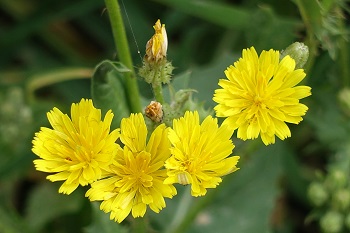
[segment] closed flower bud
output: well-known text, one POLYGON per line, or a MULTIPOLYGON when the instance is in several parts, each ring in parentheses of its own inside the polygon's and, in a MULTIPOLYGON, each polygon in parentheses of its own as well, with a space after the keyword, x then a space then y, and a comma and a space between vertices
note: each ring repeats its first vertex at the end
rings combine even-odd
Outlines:
POLYGON ((338 210, 346 210, 349 208, 350 204, 350 190, 346 189, 339 189, 341 190, 337 190, 333 195, 332 199, 332 203, 333 207, 337 209, 338 210))
POLYGON ((318 182, 313 182, 309 187, 308 192, 308 196, 312 204, 318 207, 321 206, 327 201, 328 197, 328 193, 323 184, 322 184, 318 182))
POLYGON ((331 170, 326 179, 326 184, 332 192, 333 191, 342 188, 343 188, 346 186, 348 178, 344 171, 340 170, 332 169, 334 170, 331 170))
POLYGON ((320 223, 322 231, 322 232, 327 233, 337 233, 341 232, 343 226, 344 220, 344 216, 341 214, 335 211, 330 211, 327 213, 321 218, 320 223))
POLYGON ((154 26, 155 33, 150 40, 146 43, 146 54, 143 60, 143 66, 139 70, 139 75, 148 83, 152 84, 152 88, 156 88, 163 84, 169 83, 172 75, 172 72, 174 68, 170 62, 166 58, 168 43, 167 34, 165 29, 165 25, 160 23, 159 19, 154 26))
POLYGON ((339 92, 338 97, 340 104, 340 105, 342 109, 348 117, 349 115, 350 117, 350 89, 348 88, 344 88, 339 92))
POLYGON ((149 61, 153 61, 157 62, 162 59, 166 57, 167 50, 168 44, 167 34, 165 29, 165 25, 161 23, 159 18, 153 27, 155 31, 155 33, 149 41, 147 42, 146 47, 146 54, 145 58, 149 61))
POLYGON ((145 115, 149 118, 154 122, 158 123, 162 122, 163 118, 163 114, 162 105, 158 102, 154 101, 150 101, 152 102, 146 107, 145 111, 145 115))
POLYGON ((295 60, 296 64, 296 69, 304 68, 303 67, 308 59, 309 54, 309 50, 307 46, 304 44, 299 42, 295 42, 286 48, 281 54, 281 59, 286 56, 288 55, 295 60))

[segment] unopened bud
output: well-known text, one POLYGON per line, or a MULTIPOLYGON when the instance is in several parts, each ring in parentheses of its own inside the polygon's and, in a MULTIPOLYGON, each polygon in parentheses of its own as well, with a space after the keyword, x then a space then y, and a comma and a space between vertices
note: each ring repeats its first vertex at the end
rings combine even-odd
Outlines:
POLYGON ((145 115, 153 121, 157 123, 158 123, 162 122, 163 118, 163 114, 162 105, 158 102, 154 101, 150 101, 152 102, 146 107, 145 111, 145 115))
POLYGON ((146 43, 146 54, 143 60, 143 66, 139 70, 139 75, 148 83, 152 84, 152 87, 158 87, 162 84, 169 83, 171 78, 173 69, 172 63, 167 60, 166 56, 168 44, 167 33, 166 35, 165 25, 160 23, 159 19, 153 27, 155 29, 155 33, 150 40, 146 43))
POLYGON ((312 204, 313 204, 318 207, 323 205, 325 203, 329 196, 327 191, 322 183, 316 182, 312 182, 308 189, 308 196, 312 204))
POLYGON ((309 51, 308 47, 304 44, 299 42, 295 42, 286 48, 281 54, 281 59, 286 56, 288 55, 295 60, 296 64, 296 69, 298 69, 303 68, 307 61, 309 56, 309 51))
POLYGON ((338 97, 340 104, 341 107, 344 112, 349 116, 350 116, 350 89, 348 88, 344 88, 339 92, 338 97))
POLYGON ((325 181, 327 186, 332 191, 343 188, 346 186, 348 180, 347 176, 344 171, 337 169, 332 169, 327 176, 325 181))
POLYGON ((350 190, 346 189, 339 189, 341 190, 337 190, 333 195, 332 200, 332 204, 335 209, 340 210, 346 210, 349 208, 350 204, 350 190))
POLYGON ((337 233, 341 232, 343 226, 344 216, 338 212, 334 211, 329 211, 320 219, 320 223, 322 231, 322 232, 327 233, 337 233))
POLYGON ((168 44, 167 34, 165 29, 165 25, 161 23, 159 18, 153 27, 155 31, 155 33, 147 43, 146 46, 146 54, 145 58, 149 61, 153 61, 157 62, 162 59, 166 57, 168 44))

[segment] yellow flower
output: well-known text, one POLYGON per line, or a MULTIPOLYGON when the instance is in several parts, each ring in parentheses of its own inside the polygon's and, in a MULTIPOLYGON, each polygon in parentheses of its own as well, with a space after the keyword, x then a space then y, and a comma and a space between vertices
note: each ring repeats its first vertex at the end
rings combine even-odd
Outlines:
POLYGON ((165 206, 165 202, 164 197, 172 198, 176 194, 176 190, 173 185, 163 184, 164 180, 167 176, 164 166, 164 162, 170 155, 170 143, 167 137, 169 129, 163 124, 159 126, 153 131, 147 144, 146 145, 147 129, 143 116, 140 114, 133 114, 128 118, 124 118, 121 123, 121 141, 124 145, 123 149, 118 150, 114 163, 110 167, 110 173, 108 178, 97 181, 92 184, 86 195, 91 201, 102 200, 100 208, 105 212, 111 212, 110 218, 118 222, 122 222, 131 212, 133 217, 140 217, 144 216, 148 205, 150 209, 157 213, 165 206))
POLYGON ((71 109, 71 119, 56 108, 47 113, 48 120, 54 129, 42 127, 40 132, 36 133, 34 138, 32 151, 41 158, 34 160, 35 167, 39 171, 55 173, 46 177, 51 181, 65 181, 59 189, 59 193, 70 194, 80 185, 84 186, 97 180, 103 177, 105 171, 112 162, 117 150, 120 146, 115 143, 119 136, 119 131, 115 130, 110 133, 110 127, 113 116, 111 111, 107 112, 103 121, 101 121, 101 110, 95 108, 91 100, 82 99, 78 104, 72 104, 71 109))
POLYGON ((191 184, 191 194, 194 196, 202 196, 206 194, 207 188, 214 188, 222 181, 221 176, 231 173, 239 169, 236 166, 240 156, 227 157, 232 153, 234 146, 231 140, 232 132, 227 126, 218 127, 217 119, 210 116, 206 117, 200 126, 198 111, 192 112, 187 111, 184 116, 173 121, 173 129, 170 129, 169 138, 172 145, 171 151, 172 155, 166 162, 165 166, 168 170, 168 177, 165 181, 166 184, 179 183, 184 185, 191 184))
POLYGON ((157 62, 162 59, 166 57, 168 42, 167 35, 164 24, 162 25, 159 18, 153 27, 155 31, 155 33, 149 41, 147 42, 146 47, 146 59, 149 61, 155 61, 157 62))
POLYGON ((306 75, 303 69, 295 69, 295 61, 289 56, 284 57, 280 62, 280 52, 272 50, 263 51, 259 57, 253 47, 249 49, 244 49, 242 58, 226 69, 225 74, 228 79, 220 79, 219 84, 223 89, 216 89, 213 100, 219 104, 214 108, 218 117, 227 117, 223 124, 227 124, 232 130, 238 129, 237 136, 244 140, 257 138, 260 133, 261 138, 265 145, 271 144, 275 142, 275 135, 282 140, 292 135, 286 123, 298 124, 302 119, 308 109, 306 105, 300 103, 299 100, 311 95, 311 88, 307 86, 295 86, 303 80, 306 75))

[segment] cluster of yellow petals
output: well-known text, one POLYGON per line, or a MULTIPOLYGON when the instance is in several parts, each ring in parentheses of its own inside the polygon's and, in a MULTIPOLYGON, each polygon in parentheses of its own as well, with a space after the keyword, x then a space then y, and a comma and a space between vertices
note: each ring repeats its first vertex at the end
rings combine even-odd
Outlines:
POLYGON ((70 194, 80 185, 84 186, 104 177, 106 172, 120 146, 115 143, 119 136, 119 130, 109 131, 113 116, 112 112, 108 111, 103 121, 101 121, 101 110, 95 108, 91 100, 82 99, 79 104, 72 104, 71 109, 71 120, 68 115, 62 113, 59 109, 55 108, 47 114, 50 123, 53 129, 42 127, 40 132, 36 133, 34 138, 32 151, 41 158, 33 161, 37 170, 54 174, 47 176, 50 181, 65 181, 59 189, 60 193, 70 194))
POLYGON ((210 116, 206 117, 202 123, 199 122, 199 116, 197 111, 192 112, 187 111, 184 116, 179 119, 175 119, 173 123, 173 129, 170 129, 169 138, 172 145, 171 151, 172 155, 166 162, 165 166, 168 170, 168 177, 165 181, 166 184, 179 183, 184 185, 191 184, 191 194, 194 196, 202 196, 206 194, 208 188, 214 188, 222 181, 221 177, 237 170, 236 164, 238 164, 239 156, 230 156, 234 147, 233 143, 230 139, 232 135, 233 131, 226 126, 218 127, 217 119, 210 116))
POLYGON ((124 145, 123 149, 119 150, 109 170, 109 177, 93 183, 90 190, 85 194, 91 201, 102 200, 101 209, 106 212, 111 212, 110 218, 118 222, 123 221, 131 212, 133 217, 142 217, 146 213, 147 205, 152 210, 157 213, 165 206, 164 196, 170 198, 177 194, 175 187, 170 184, 164 184, 164 181, 167 176, 164 166, 164 162, 170 155, 170 143, 168 139, 168 128, 163 124, 159 125, 152 133, 147 144, 147 128, 143 116, 140 114, 133 114, 128 118, 124 118, 121 123, 121 141, 124 145))
POLYGON ((122 119, 120 128, 110 132, 110 127, 113 116, 112 111, 107 112, 105 118, 101 121, 101 110, 95 108, 91 100, 82 99, 79 104, 72 104, 71 111, 71 118, 56 108, 48 113, 48 118, 53 129, 42 127, 33 140, 33 152, 41 158, 33 161, 37 170, 54 174, 47 176, 50 181, 64 181, 58 192, 70 194, 80 185, 92 185, 85 195, 92 201, 102 201, 100 208, 105 212, 110 213, 110 218, 121 223, 130 213, 134 218, 144 216, 148 207, 157 213, 166 206, 165 198, 171 198, 178 193, 172 184, 177 183, 185 185, 191 184, 193 197, 205 195, 207 188, 215 188, 221 181, 221 177, 237 170, 238 156, 229 157, 234 147, 230 138, 233 132, 226 126, 218 126, 217 119, 208 116, 200 125, 198 112, 186 112, 184 117, 174 121, 173 129, 162 124, 158 125, 148 138, 148 131, 142 113, 132 114, 127 118, 122 119), (120 140, 121 145, 117 144, 117 140, 120 140))
POLYGON ((255 50, 252 46, 250 49, 245 49, 241 58, 225 71, 226 79, 220 79, 219 84, 222 88, 216 90, 213 99, 218 105, 214 108, 218 117, 226 117, 224 124, 227 124, 232 130, 238 129, 237 136, 243 140, 256 138, 260 135, 263 142, 267 145, 275 143, 275 135, 282 140, 292 135, 286 123, 298 124, 306 113, 308 107, 300 102, 301 99, 311 95, 311 88, 307 86, 296 86, 303 80, 306 75, 303 69, 295 69, 295 61, 289 56, 285 56, 281 61, 279 52, 272 50, 262 52, 259 57, 255 50))

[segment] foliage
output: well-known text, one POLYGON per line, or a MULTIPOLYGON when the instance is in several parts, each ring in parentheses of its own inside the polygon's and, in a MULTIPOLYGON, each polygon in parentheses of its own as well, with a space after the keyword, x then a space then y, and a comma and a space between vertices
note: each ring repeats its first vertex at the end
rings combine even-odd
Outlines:
MULTIPOLYGON (((153 33, 152 27, 158 18, 165 23, 169 41, 167 58, 175 68, 170 87, 163 89, 166 101, 174 98, 174 90, 185 89, 193 90, 187 108, 200 109, 199 113, 202 118, 214 108, 212 97, 219 79, 224 77, 223 71, 240 57, 242 49, 254 46, 258 52, 271 49, 282 50, 295 41, 304 42, 310 48, 310 56, 305 67, 307 77, 304 83, 312 87, 312 96, 305 101, 309 109, 304 121, 291 127, 292 137, 266 148, 259 140, 244 142, 236 138, 234 153, 241 156, 240 170, 231 176, 225 177, 218 188, 210 190, 205 198, 188 197, 186 188, 180 189, 179 194, 166 202, 167 207, 158 214, 148 212, 144 224, 155 232, 248 232, 302 233, 317 232, 348 232, 349 219, 348 214, 338 203, 334 206, 333 190, 328 181, 335 171, 344 172, 347 180, 342 188, 348 190, 350 131, 350 98, 341 93, 348 90, 350 83, 350 47, 348 42, 349 28, 349 0, 297 0, 285 1, 263 0, 232 1, 226 0, 176 0, 132 1, 120 0, 135 69, 141 67, 146 43, 153 33), (325 199, 318 202, 312 199, 315 181, 329 194, 325 199), (341 212, 333 223, 329 216, 340 208, 341 212)), ((58 185, 45 180, 45 174, 35 171, 32 160, 36 157, 31 151, 31 139, 41 126, 49 126, 45 114, 54 107, 58 107, 64 112, 69 112, 69 106, 83 98, 93 98, 99 108, 105 112, 112 108, 115 116, 112 127, 116 128, 122 117, 128 116, 131 110, 125 82, 130 70, 120 63, 120 56, 114 45, 108 14, 103 1, 89 0, 68 1, 4 0, 0 2, 0 46, 2 55, 0 61, 0 231, 5 233, 34 232, 88 232, 130 232, 138 224, 132 219, 126 223, 119 224, 112 221, 94 204, 90 204, 84 196, 85 188, 79 187, 78 192, 68 197, 57 193, 58 185), (113 98, 113 104, 104 100, 113 98)), ((154 98, 149 84, 137 77, 143 108, 154 98)))

